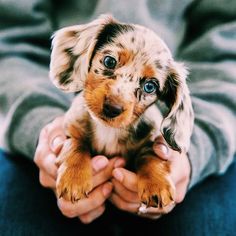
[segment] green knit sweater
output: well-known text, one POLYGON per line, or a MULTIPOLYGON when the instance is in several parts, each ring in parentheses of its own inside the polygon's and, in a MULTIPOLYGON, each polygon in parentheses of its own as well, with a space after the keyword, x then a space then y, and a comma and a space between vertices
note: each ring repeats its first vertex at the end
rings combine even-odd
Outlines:
POLYGON ((190 74, 188 83, 191 93, 195 115, 195 124, 189 153, 189 157, 192 167, 192 173, 190 187, 212 174, 222 174, 234 160, 236 141, 236 0, 230 0, 164 0, 122 0, 118 1, 114 0, 89 1, 75 0, 64 1, 34 0, 17 0, 0 1, 0 131, 1 145, 4 149, 16 154, 21 154, 29 158, 33 158, 39 133, 43 126, 67 110, 72 99, 72 95, 64 94, 54 87, 48 78, 48 68, 50 56, 50 37, 54 31, 63 26, 88 22, 102 13, 112 13, 118 20, 141 24, 151 28, 164 39, 177 60, 185 61, 190 69, 190 74))

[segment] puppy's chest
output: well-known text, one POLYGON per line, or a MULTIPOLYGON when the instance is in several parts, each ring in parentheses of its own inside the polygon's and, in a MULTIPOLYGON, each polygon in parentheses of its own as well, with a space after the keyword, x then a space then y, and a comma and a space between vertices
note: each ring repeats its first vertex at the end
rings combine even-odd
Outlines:
POLYGON ((160 134, 160 130, 159 130, 162 118, 160 110, 154 105, 147 109, 140 120, 125 129, 119 129, 104 125, 103 123, 98 120, 91 119, 91 129, 90 145, 94 155, 100 154, 104 155, 108 157, 112 157, 118 155, 129 158, 131 156, 138 154, 139 150, 144 146, 153 141, 160 134))
POLYGON ((108 157, 121 156, 128 158, 133 155, 137 154, 140 149, 148 143, 153 141, 157 135, 156 130, 152 123, 143 122, 138 123, 137 127, 133 127, 128 129, 118 129, 106 126, 100 123, 96 123, 93 131, 93 135, 91 144, 94 154, 100 154, 104 155, 108 157))
POLYGON ((93 129, 92 144, 92 148, 95 153, 98 154, 102 154, 107 156, 110 157, 117 155, 121 155, 125 153, 127 148, 124 142, 123 141, 128 135, 126 131, 121 131, 121 130, 106 126, 100 123, 95 123, 93 129))

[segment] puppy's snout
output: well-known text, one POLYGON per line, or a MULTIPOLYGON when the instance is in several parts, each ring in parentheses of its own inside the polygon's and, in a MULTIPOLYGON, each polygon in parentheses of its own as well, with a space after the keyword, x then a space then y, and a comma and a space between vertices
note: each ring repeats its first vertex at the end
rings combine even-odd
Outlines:
POLYGON ((106 100, 103 106, 103 113, 106 117, 110 118, 114 118, 120 115, 124 110, 122 106, 118 104, 117 104, 107 101, 106 100))

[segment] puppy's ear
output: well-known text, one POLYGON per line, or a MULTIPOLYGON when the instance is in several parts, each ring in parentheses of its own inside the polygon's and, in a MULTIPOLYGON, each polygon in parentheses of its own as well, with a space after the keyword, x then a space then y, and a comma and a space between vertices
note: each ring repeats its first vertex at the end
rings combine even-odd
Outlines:
POLYGON ((53 37, 52 46, 51 60, 50 67, 50 71, 49 75, 54 85, 66 92, 73 92, 83 90, 84 82, 88 72, 89 62, 90 57, 96 42, 96 37, 102 28, 107 24, 111 22, 116 21, 109 15, 102 15, 99 19, 95 20, 88 24, 81 25, 68 27, 62 29, 56 32, 53 37))
POLYGON ((165 139, 172 149, 182 152, 182 151, 187 152, 189 147, 190 141, 190 137, 192 132, 194 116, 190 97, 188 88, 186 82, 186 78, 188 74, 186 69, 183 64, 172 61, 168 68, 168 74, 166 82, 162 93, 161 98, 166 104, 169 109, 169 111, 167 115, 164 119, 161 126, 161 131, 165 139))

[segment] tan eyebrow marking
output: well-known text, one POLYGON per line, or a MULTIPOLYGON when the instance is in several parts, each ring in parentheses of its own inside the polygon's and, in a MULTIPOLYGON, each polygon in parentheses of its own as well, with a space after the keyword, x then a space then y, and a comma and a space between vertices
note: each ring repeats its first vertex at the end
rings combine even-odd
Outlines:
POLYGON ((155 76, 155 72, 152 67, 153 66, 147 65, 145 65, 142 71, 142 76, 145 77, 149 77, 150 78, 155 76))
POLYGON ((110 50, 105 50, 104 49, 103 54, 111 54, 113 52, 110 50))
POLYGON ((132 51, 128 50, 124 49, 126 50, 123 50, 119 52, 118 51, 120 65, 124 65, 125 64, 132 58, 133 58, 134 55, 132 51))

